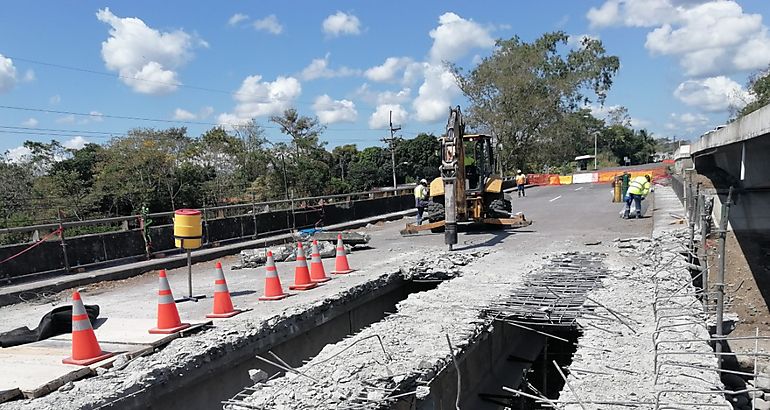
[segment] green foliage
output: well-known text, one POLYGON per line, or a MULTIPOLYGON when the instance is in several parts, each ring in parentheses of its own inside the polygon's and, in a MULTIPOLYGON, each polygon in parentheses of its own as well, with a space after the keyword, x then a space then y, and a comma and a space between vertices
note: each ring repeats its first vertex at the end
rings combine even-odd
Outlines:
MULTIPOLYGON (((65 220, 82 219, 139 214, 144 208, 153 213, 188 207, 195 208, 216 206, 238 202, 261 201, 362 191, 392 184, 390 150, 379 147, 369 147, 361 151, 354 145, 344 145, 327 152, 321 138, 325 129, 315 118, 303 116, 293 109, 271 118, 291 140, 285 143, 270 143, 260 125, 253 121, 229 130, 219 127, 211 128, 198 137, 188 136, 186 128, 152 129, 132 129, 124 137, 116 138, 103 145, 89 144, 78 150, 65 149, 56 140, 49 143, 28 142, 24 145, 32 151, 18 164, 0 160, 0 225, 8 227, 57 221, 60 215, 65 220)), ((421 134, 413 139, 399 140, 396 145, 397 177, 400 183, 437 175, 439 142, 433 135, 421 134)), ((72 232, 91 233, 113 230, 115 226, 93 226, 72 232)), ((2 236, 0 241, 27 241, 28 235, 2 236)))
POLYGON ((498 40, 493 55, 486 58, 468 74, 456 66, 452 68, 460 87, 472 104, 467 111, 468 125, 497 136, 502 145, 500 160, 504 173, 509 173, 517 168, 540 170, 549 165, 559 166, 572 159, 567 152, 553 152, 554 146, 574 134, 568 123, 576 120, 569 116, 594 99, 602 104, 620 64, 617 57, 607 55, 600 40, 586 38, 578 49, 565 50, 569 36, 562 31, 545 34, 531 43, 527 43, 516 37, 506 40, 498 40))
POLYGON ((611 151, 618 160, 618 165, 625 165, 622 160, 627 156, 630 160, 630 165, 642 164, 650 162, 655 151, 655 142, 645 129, 637 131, 622 125, 612 125, 604 130, 600 138, 605 141, 609 141, 609 147, 611 151))
POLYGON ((737 118, 742 117, 766 105, 770 104, 770 69, 765 70, 754 74, 749 78, 748 89, 751 99, 744 107, 737 112, 737 118))

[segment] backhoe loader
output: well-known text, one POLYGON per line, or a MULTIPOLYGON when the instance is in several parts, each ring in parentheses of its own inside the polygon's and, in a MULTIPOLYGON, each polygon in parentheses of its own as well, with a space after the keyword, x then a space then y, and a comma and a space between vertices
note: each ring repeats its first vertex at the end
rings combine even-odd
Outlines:
POLYGON ((531 224, 522 214, 511 215, 512 208, 510 200, 506 199, 503 192, 503 179, 495 173, 495 152, 491 136, 482 134, 464 134, 465 127, 459 105, 455 108, 451 108, 445 136, 441 138, 441 175, 430 182, 429 189, 430 201, 426 207, 425 212, 429 223, 424 225, 408 224, 401 233, 405 235, 414 234, 424 230, 430 230, 434 232, 445 230, 445 242, 451 250, 453 245, 457 243, 457 222, 473 222, 511 227, 527 226, 531 224))

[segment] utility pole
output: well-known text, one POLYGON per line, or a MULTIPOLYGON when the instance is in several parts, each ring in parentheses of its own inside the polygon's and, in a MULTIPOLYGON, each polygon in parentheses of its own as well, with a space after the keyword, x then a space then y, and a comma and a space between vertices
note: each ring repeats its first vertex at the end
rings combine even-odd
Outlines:
POLYGON ((396 139, 394 135, 396 131, 402 130, 400 126, 395 128, 393 127, 392 118, 392 109, 390 112, 389 128, 390 132, 390 138, 383 138, 382 141, 389 144, 389 147, 391 152, 392 168, 393 188, 396 189, 397 187, 396 175, 395 162, 395 143, 396 139))

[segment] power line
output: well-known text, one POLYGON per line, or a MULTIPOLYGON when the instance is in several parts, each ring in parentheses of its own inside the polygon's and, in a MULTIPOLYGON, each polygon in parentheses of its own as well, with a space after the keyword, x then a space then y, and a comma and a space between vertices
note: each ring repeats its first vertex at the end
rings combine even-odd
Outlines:
POLYGON ((46 128, 28 127, 12 126, 8 126, 0 125, 0 128, 6 129, 23 130, 41 131, 62 132, 68 132, 84 134, 110 134, 108 135, 117 134, 122 134, 122 132, 99 131, 77 130, 55 129, 46 128))
MULTIPOLYGON (((197 121, 181 120, 175 120, 151 118, 131 116, 104 114, 95 114, 69 111, 45 109, 41 108, 0 105, 0 109, 14 110, 19 111, 36 112, 87 117, 94 117, 126 120, 156 122, 162 123, 195 125, 216 126, 221 126, 226 125, 235 128, 241 125, 240 123, 218 123, 197 121)), ((331 131, 338 132, 373 132, 378 130, 366 128, 335 128, 331 131)), ((265 129, 275 129, 280 130, 282 127, 259 124, 259 127, 265 129)))
MULTIPOLYGON (((239 92, 185 84, 178 82, 167 82, 140 78, 102 71, 47 62, 19 57, 5 55, 13 60, 55 68, 98 75, 106 77, 122 79, 162 85, 171 86, 215 93, 231 95, 235 95, 251 97, 263 97, 265 96, 255 94, 239 92)), ((302 102, 308 104, 313 104, 305 101, 293 100, 294 101, 302 102)), ((289 100, 285 98, 283 100, 289 100)))

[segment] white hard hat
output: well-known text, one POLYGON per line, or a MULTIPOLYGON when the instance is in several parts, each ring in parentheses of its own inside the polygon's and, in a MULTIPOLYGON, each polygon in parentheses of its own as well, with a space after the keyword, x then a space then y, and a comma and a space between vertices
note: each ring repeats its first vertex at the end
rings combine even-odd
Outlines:
POLYGON ((427 180, 425 179, 421 179, 420 182, 422 184, 427 184, 427 180))
POLYGON ((519 170, 516 171, 519 173, 523 172, 519 169, 519 170))

